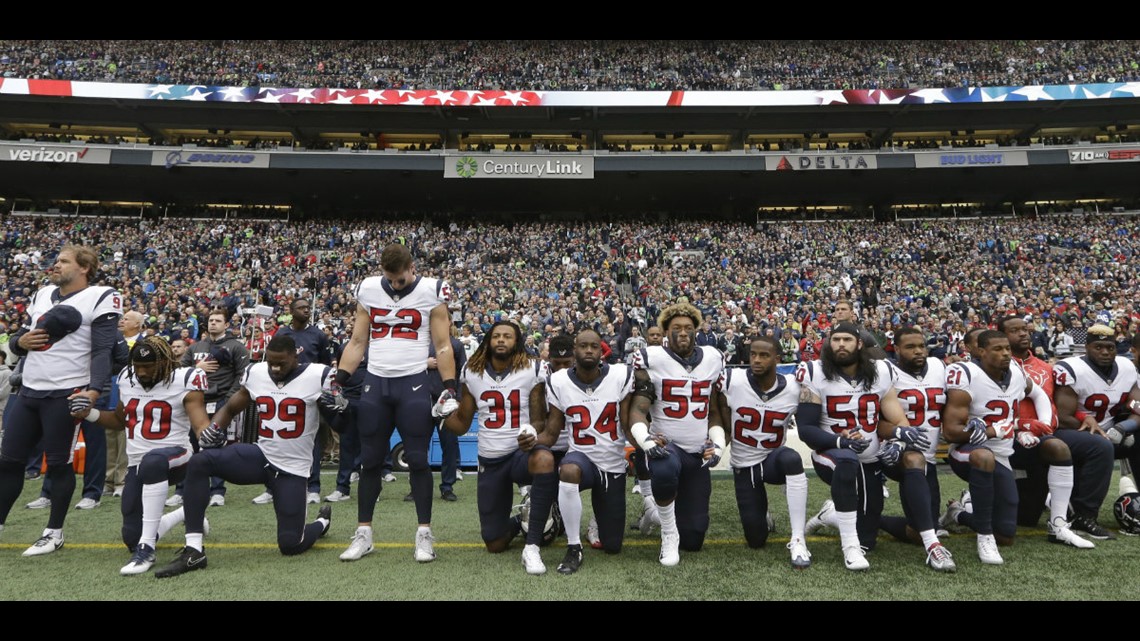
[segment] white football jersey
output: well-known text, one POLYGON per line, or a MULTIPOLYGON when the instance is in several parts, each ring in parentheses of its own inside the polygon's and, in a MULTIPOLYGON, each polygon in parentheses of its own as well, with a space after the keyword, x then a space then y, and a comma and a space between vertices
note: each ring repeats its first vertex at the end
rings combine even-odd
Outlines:
POLYGON ((663 346, 649 346, 635 353, 634 369, 644 369, 649 375, 657 397, 650 410, 650 433, 663 435, 685 452, 696 453, 703 451, 708 435, 708 417, 713 392, 718 390, 724 367, 723 356, 716 348, 707 345, 697 346, 688 363, 663 346))
POLYGON ((316 364, 300 364, 287 380, 279 385, 270 378, 267 362, 261 362, 248 366, 241 384, 248 390, 259 414, 258 445, 269 462, 282 471, 306 478, 310 475, 315 440, 319 425, 317 400, 324 391, 330 391, 335 372, 329 367, 316 364))
POLYGON ((750 369, 726 368, 722 385, 727 404, 731 411, 729 423, 731 445, 729 449, 731 466, 738 469, 751 467, 765 461, 771 451, 783 445, 785 441, 787 422, 794 416, 799 404, 800 385, 792 375, 777 374, 774 388, 766 390, 759 389, 758 383, 750 369))
POLYGON ((499 458, 512 453, 519 448, 517 441, 519 428, 524 424, 530 424, 530 393, 535 386, 543 382, 540 362, 532 362, 528 367, 499 375, 487 366, 484 372, 476 373, 464 366, 459 379, 476 402, 479 429, 477 436, 477 455, 488 458, 499 458))
POLYGON ((1068 386, 1076 393, 1079 407, 1095 417, 1102 429, 1107 429, 1115 425, 1117 415, 1128 413, 1130 393, 1139 380, 1136 368, 1128 358, 1121 356, 1116 357, 1109 377, 1104 377, 1085 357, 1067 357, 1053 366, 1053 380, 1055 387, 1068 386))
POLYGON ((191 451, 190 434, 191 422, 183 403, 185 396, 192 391, 205 392, 208 387, 207 374, 201 370, 193 367, 182 367, 174 370, 172 380, 160 383, 150 390, 145 389, 130 373, 130 369, 126 368, 118 375, 119 401, 125 409, 128 465, 133 466, 139 465, 144 455, 153 450, 166 447, 176 446, 185 448, 187 452, 191 451))
MULTIPOLYGON (((989 426, 1011 419, 1016 420, 1018 416, 1018 403, 1026 397, 1025 391, 1028 379, 1021 368, 1011 361, 1008 372, 1000 383, 989 377, 979 365, 973 362, 958 362, 947 367, 946 380, 946 390, 960 390, 971 394, 969 418, 981 418, 989 426)), ((991 438, 982 445, 992 451, 999 463, 1012 470, 1008 459, 1013 452, 1014 439, 1012 437, 1003 439, 991 438)))
POLYGON ((860 429, 864 440, 869 442, 868 448, 858 455, 861 463, 870 463, 876 461, 880 443, 877 431, 882 400, 893 387, 897 369, 886 359, 874 361, 877 372, 876 380, 870 389, 865 389, 863 383, 850 380, 840 374, 833 380, 825 378, 821 364, 817 361, 804 361, 798 365, 795 376, 802 386, 808 388, 821 399, 821 412, 820 427, 838 434, 846 430, 860 429))
MULTIPOLYGON (((559 452, 568 452, 570 445, 570 438, 568 430, 562 430, 559 434, 555 444, 551 446, 552 451, 559 452)), ((541 361, 540 372, 540 377, 548 384, 551 374, 549 361, 541 361)), ((549 384, 546 388, 549 389, 549 384)))
POLYGON ((49 285, 35 292, 26 310, 31 322, 28 329, 34 329, 40 317, 57 304, 73 307, 82 315, 82 322, 79 328, 44 350, 28 352, 23 371, 23 385, 32 390, 42 391, 83 388, 90 384, 90 369, 92 346, 91 324, 94 319, 110 314, 116 316, 123 315, 121 295, 111 287, 90 286, 64 297, 59 297, 57 286, 49 285))
POLYGON ((941 436, 941 413, 946 401, 945 383, 946 377, 946 365, 939 359, 928 356, 926 365, 917 376, 913 376, 899 367, 895 366, 896 378, 895 387, 899 401, 907 417, 909 426, 922 429, 931 443, 924 453, 927 463, 936 464, 935 455, 941 436))
POLYGON ((575 368, 563 369, 549 376, 545 393, 548 404, 562 412, 565 417, 564 433, 568 434, 570 451, 583 452, 600 470, 611 473, 626 472, 625 449, 626 441, 621 428, 619 406, 622 400, 633 391, 633 369, 623 364, 602 364, 599 378, 588 384, 579 381, 575 368))
POLYGON ((357 302, 367 310, 370 320, 370 335, 367 367, 369 372, 382 377, 401 377, 426 371, 430 342, 430 312, 439 305, 448 303, 451 296, 450 288, 444 280, 417 276, 416 281, 399 291, 393 290, 386 277, 370 277, 363 280, 354 291, 357 302))

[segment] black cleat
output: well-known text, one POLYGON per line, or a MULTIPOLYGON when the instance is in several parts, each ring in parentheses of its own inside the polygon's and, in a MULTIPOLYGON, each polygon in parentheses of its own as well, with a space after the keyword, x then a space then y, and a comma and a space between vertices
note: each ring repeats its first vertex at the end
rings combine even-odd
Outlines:
POLYGON ((175 559, 155 572, 155 578, 165 578, 180 575, 195 570, 207 568, 207 558, 204 552, 195 549, 189 546, 185 546, 179 552, 175 559))
POLYGON ((1070 526, 1072 530, 1082 532, 1086 534, 1091 538, 1098 540, 1115 540, 1116 536, 1111 532, 1097 523, 1096 519, 1091 517, 1078 516, 1072 520, 1070 526))
POLYGON ((322 531, 321 536, 323 536, 327 533, 331 526, 332 505, 325 505, 320 508, 318 512, 318 519, 325 519, 327 523, 322 531))
POLYGON ((565 575, 569 575, 575 573, 581 566, 583 559, 583 549, 581 545, 573 545, 568 547, 566 554, 557 568, 558 572, 565 575))

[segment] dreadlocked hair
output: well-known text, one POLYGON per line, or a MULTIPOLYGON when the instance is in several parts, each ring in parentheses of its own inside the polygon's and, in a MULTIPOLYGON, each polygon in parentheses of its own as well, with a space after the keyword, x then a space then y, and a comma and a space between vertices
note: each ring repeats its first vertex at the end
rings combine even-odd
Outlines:
MULTIPOLYGON (((169 343, 158 335, 154 335, 139 339, 131 350, 128 368, 128 375, 131 380, 141 383, 136 377, 134 369, 134 363, 136 359, 143 363, 144 359, 138 358, 140 349, 144 346, 150 348, 154 354, 156 367, 155 376, 155 385, 173 382, 175 370, 178 366, 178 362, 169 343)), ((148 358, 145 362, 151 362, 148 358)))
POLYGON ((490 358, 488 354, 492 335, 497 327, 508 326, 514 331, 516 342, 513 350, 508 356, 510 371, 519 371, 532 365, 532 360, 525 350, 524 341, 521 330, 517 324, 508 320, 501 320, 494 323, 490 329, 486 332, 480 344, 468 359, 467 366, 468 370, 481 375, 485 370, 490 358))

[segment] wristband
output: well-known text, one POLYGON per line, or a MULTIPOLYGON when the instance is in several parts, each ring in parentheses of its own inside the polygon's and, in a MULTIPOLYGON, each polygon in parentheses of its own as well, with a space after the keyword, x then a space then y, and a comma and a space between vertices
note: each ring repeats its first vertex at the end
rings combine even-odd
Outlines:
POLYGON ((348 382, 352 375, 352 374, 343 369, 337 369, 335 375, 335 379, 336 383, 344 387, 348 382))
POLYGON ((101 413, 98 409, 92 408, 86 415, 84 419, 89 422, 94 423, 97 421, 101 413))
POLYGON ((454 393, 457 393, 457 379, 449 379, 442 382, 444 389, 448 390, 454 393))
POLYGON ((1078 409, 1074 411, 1074 416, 1079 422, 1083 422, 1088 415, 1085 411, 1078 409))

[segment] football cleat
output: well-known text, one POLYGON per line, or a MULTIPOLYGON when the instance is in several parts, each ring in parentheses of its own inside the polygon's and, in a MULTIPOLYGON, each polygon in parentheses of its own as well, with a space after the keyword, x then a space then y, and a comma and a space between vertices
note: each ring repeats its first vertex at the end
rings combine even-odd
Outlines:
POLYGON ((602 549, 603 546, 599 536, 598 524, 595 516, 592 516, 587 528, 586 538, 592 548, 597 549, 602 549))
POLYGON ((528 575, 542 575, 546 573, 546 568, 541 558, 540 553, 539 546, 534 544, 529 544, 524 546, 521 559, 528 575))
POLYGON ((573 545, 568 547, 566 554, 561 563, 557 566, 557 571, 562 574, 567 575, 575 573, 580 567, 583 561, 583 550, 581 545, 573 545))
POLYGON ((48 554, 60 549, 64 546, 64 538, 62 534, 56 535, 52 535, 45 530, 44 534, 31 546, 23 552, 23 556, 28 557, 48 554))
POLYGON ((393 473, 389 472, 382 477, 382 481, 385 483, 395 482, 397 479, 393 473))
POLYGON ((810 567, 811 563, 811 554, 803 540, 794 537, 786 546, 790 551, 791 559, 791 564, 794 569, 802 570, 810 567))
POLYGON ((1116 536, 1098 523, 1094 517, 1086 517, 1076 516, 1070 524, 1071 529, 1077 532, 1082 532, 1092 539, 1101 540, 1115 540, 1116 536))
POLYGON ((659 510, 654 502, 653 504, 643 506, 643 510, 638 522, 638 529, 644 535, 651 535, 655 528, 660 529, 661 523, 659 510))
POLYGON ((954 499, 950 499, 947 503, 947 511, 938 519, 938 525, 943 528, 947 529, 958 524, 958 516, 965 511, 960 502, 954 499))
POLYGON ((336 489, 335 491, 326 496, 325 499, 326 502, 338 502, 350 500, 350 495, 343 493, 336 489))
POLYGON ((987 535, 977 534, 977 550, 980 561, 984 564, 997 565, 1002 565, 1004 561, 998 550, 997 544, 994 535, 990 534, 987 535))
POLYGON ((183 505, 183 497, 179 494, 176 493, 169 497, 165 502, 165 507, 178 507, 183 505))
POLYGON ((269 504, 273 502, 273 496, 271 492, 266 491, 251 500, 255 504, 262 505, 269 504))
POLYGON ((359 526, 351 540, 350 546, 338 557, 343 561, 353 561, 358 560, 364 556, 373 552, 372 531, 370 527, 366 526, 359 526))
POLYGON ((211 495, 208 505, 213 506, 220 507, 225 505, 225 499, 224 495, 219 494, 211 495))
POLYGON ((28 503, 24 506, 29 509, 43 509, 51 507, 51 499, 47 497, 40 497, 28 503))
POLYGON ((943 546, 940 542, 936 542, 927 549, 926 565, 936 571, 950 573, 956 572, 956 565, 949 550, 943 546))
POLYGON ((659 558, 660 563, 665 566, 676 566, 679 562, 679 533, 675 531, 671 532, 667 532, 663 530, 661 533, 661 546, 659 558))
POLYGON ((308 492, 306 502, 308 504, 318 504, 321 502, 321 498, 318 492, 308 492))
POLYGON ((972 498, 970 491, 966 489, 960 493, 959 502, 963 510, 969 513, 973 513, 972 498))
POLYGON ((433 546, 434 540, 433 534, 429 528, 421 528, 417 530, 415 541, 415 546, 414 557, 417 562, 425 563, 433 561, 436 557, 433 546))
POLYGON ((805 525, 805 534, 809 535, 815 533, 827 525, 826 520, 830 520, 834 514, 835 510, 834 503, 831 499, 827 499, 823 504, 819 512, 808 520, 805 525))
POLYGON ((326 523, 321 533, 322 538, 327 533, 331 526, 331 522, 332 506, 325 505, 318 510, 318 519, 325 519, 326 523))
POLYGON ((1058 516, 1048 522, 1048 528, 1049 532, 1048 539, 1049 542, 1067 545, 1081 549, 1090 549, 1095 548, 1095 544, 1079 536, 1073 531, 1068 523, 1058 516))
POLYGON ((777 525, 775 521, 771 515, 769 510, 766 514, 766 522, 769 533, 777 533, 777 525))
POLYGON ((857 545, 849 546, 843 548, 843 553, 845 566, 848 570, 857 571, 864 571, 870 568, 869 563, 861 546, 857 545))
POLYGON ((124 576, 128 576, 140 574, 147 572, 154 564, 156 560, 155 549, 148 545, 139 544, 137 547, 128 564, 121 568, 120 574, 124 576))
POLYGON ((183 574, 192 571, 207 568, 207 558, 203 551, 197 550, 189 546, 185 546, 179 552, 175 559, 165 566, 155 572, 155 578, 167 578, 183 574))

